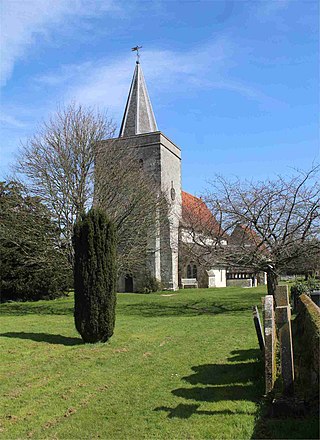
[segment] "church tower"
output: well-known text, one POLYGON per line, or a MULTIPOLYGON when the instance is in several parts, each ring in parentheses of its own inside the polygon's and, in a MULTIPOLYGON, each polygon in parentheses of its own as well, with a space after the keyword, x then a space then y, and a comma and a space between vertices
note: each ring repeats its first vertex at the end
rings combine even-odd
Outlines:
MULTIPOLYGON (((118 138, 110 140, 121 148, 136 148, 136 154, 144 169, 156 182, 158 190, 165 193, 170 206, 166 225, 155 225, 156 230, 152 241, 150 259, 148 266, 152 274, 167 289, 178 290, 178 233, 181 214, 181 150, 158 129, 140 63, 138 58, 136 64, 130 89, 118 138)), ((120 290, 125 290, 124 284, 120 290)))

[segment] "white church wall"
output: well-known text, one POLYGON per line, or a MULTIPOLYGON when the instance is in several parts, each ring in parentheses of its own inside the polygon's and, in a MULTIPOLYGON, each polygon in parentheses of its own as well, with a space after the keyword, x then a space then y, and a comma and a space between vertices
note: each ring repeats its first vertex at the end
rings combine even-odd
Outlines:
POLYGON ((226 276, 226 269, 218 268, 214 268, 207 271, 208 277, 208 287, 215 287, 219 288, 222 287, 226 287, 226 281, 227 283, 226 276))
POLYGON ((169 248, 163 253, 167 254, 162 256, 162 273, 161 277, 163 277, 172 284, 172 290, 178 290, 178 252, 179 226, 181 218, 181 205, 182 201, 181 196, 181 153, 179 148, 175 146, 172 142, 161 133, 160 138, 161 147, 160 154, 161 189, 167 196, 168 201, 170 205, 169 210, 168 222, 169 236, 166 232, 165 235, 161 234, 160 239, 164 244, 164 249, 169 248))
MULTIPOLYGON (((184 243, 199 243, 203 245, 210 246, 214 246, 217 242, 217 240, 209 237, 205 237, 204 235, 185 228, 184 227, 181 231, 181 238, 184 243)), ((220 240, 220 245, 224 246, 228 245, 226 240, 220 240)))

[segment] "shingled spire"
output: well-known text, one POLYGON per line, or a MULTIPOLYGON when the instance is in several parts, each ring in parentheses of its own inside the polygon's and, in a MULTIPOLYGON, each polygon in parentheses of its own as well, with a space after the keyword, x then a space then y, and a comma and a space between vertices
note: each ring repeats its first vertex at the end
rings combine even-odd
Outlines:
POLYGON ((156 122, 149 97, 143 74, 139 61, 137 61, 133 77, 125 110, 120 130, 119 137, 123 137, 158 131, 156 122))

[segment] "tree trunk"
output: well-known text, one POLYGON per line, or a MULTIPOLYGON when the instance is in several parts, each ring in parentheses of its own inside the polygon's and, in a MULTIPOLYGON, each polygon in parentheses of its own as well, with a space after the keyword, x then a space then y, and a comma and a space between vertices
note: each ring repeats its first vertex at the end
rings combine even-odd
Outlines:
POLYGON ((267 287, 268 295, 272 295, 274 296, 276 288, 278 284, 278 276, 273 270, 269 270, 268 272, 267 270, 267 287))

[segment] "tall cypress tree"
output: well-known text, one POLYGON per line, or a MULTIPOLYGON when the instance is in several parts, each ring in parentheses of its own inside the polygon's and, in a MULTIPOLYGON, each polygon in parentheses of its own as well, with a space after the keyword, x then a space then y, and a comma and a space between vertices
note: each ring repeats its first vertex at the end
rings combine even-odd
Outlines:
POLYGON ((74 273, 75 305, 74 313, 76 330, 80 333, 84 342, 94 343, 99 341, 104 342, 108 340, 113 334, 115 322, 115 314, 116 296, 115 292, 116 280, 116 239, 115 228, 113 224, 107 217, 104 212, 92 208, 88 213, 83 215, 81 219, 76 224, 74 230, 74 239, 75 261, 74 273))

